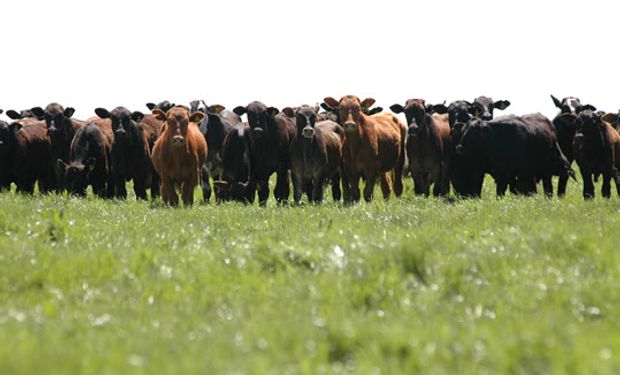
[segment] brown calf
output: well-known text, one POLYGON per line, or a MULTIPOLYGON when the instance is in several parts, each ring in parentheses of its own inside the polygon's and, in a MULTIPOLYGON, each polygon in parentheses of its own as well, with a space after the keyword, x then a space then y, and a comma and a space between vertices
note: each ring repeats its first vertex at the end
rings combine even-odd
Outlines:
POLYGON ((324 98, 324 102, 331 107, 338 107, 340 122, 345 131, 345 138, 343 144, 343 168, 346 179, 343 179, 344 197, 346 201, 356 201, 360 200, 359 180, 362 176, 365 178, 364 199, 371 202, 375 183, 379 178, 384 199, 389 198, 391 191, 389 177, 393 178, 392 184, 396 196, 401 196, 403 188, 402 181, 406 127, 396 116, 386 113, 382 113, 371 116, 366 115, 362 112, 374 104, 375 99, 369 98, 362 101, 357 97, 349 95, 343 97, 338 101, 331 97, 324 98))
POLYGON ((153 115, 159 120, 164 122, 163 132, 154 145, 151 155, 154 167, 161 179, 161 195, 164 202, 173 206, 178 206, 178 197, 176 189, 179 188, 184 205, 192 205, 194 198, 194 188, 199 183, 200 169, 206 158, 207 152, 207 145, 204 138, 199 129, 198 124, 204 116, 200 111, 190 114, 187 108, 178 106, 172 108, 166 113, 159 109, 153 110, 153 115))

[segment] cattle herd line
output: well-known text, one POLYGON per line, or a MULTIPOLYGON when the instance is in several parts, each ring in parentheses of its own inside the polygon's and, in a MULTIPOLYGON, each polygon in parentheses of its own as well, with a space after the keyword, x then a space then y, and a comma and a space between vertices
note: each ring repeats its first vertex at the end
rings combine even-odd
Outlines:
POLYGON ((393 114, 372 107, 376 100, 345 96, 338 100, 327 96, 320 106, 287 107, 280 110, 257 101, 230 111, 219 105, 208 105, 203 101, 192 101, 188 107, 167 102, 147 103, 150 115, 118 107, 112 110, 97 108, 94 116, 84 121, 73 119, 74 110, 55 103, 22 111, 9 110, 5 113, 13 122, 0 121, 0 189, 9 190, 14 182, 17 191, 32 194, 36 183, 41 193, 68 192, 75 195, 85 195, 89 184, 98 196, 106 198, 127 198, 126 182, 132 180, 137 199, 147 199, 147 188, 153 199, 160 195, 166 204, 179 205, 178 191, 185 205, 192 205, 195 186, 201 184, 204 200, 209 201, 213 189, 217 201, 255 202, 256 194, 261 205, 265 204, 269 195, 268 181, 273 172, 278 176, 273 195, 278 203, 287 202, 290 193, 289 174, 292 178, 294 200, 297 204, 305 193, 311 202, 321 203, 326 185, 330 185, 334 200, 343 199, 347 204, 361 199, 360 180, 364 183, 363 198, 370 202, 377 181, 386 200, 392 192, 399 197, 403 190, 402 178, 405 170, 412 175, 416 195, 440 196, 449 194, 452 186, 456 195, 463 197, 480 197, 485 173, 494 178, 497 196, 503 196, 508 188, 513 194, 534 195, 540 181, 547 196, 553 196, 552 176, 559 176, 557 195, 564 195, 569 176, 575 178, 571 162, 576 161, 583 180, 583 197, 594 198, 594 182, 602 175, 602 196, 610 198, 612 178, 620 195, 620 113, 605 113, 590 105, 583 105, 578 98, 551 99, 561 111, 552 121, 539 113, 493 118, 494 109, 503 110, 511 104, 505 100, 496 101, 483 96, 471 101, 459 100, 448 104, 427 104, 421 98, 390 106, 393 113, 405 113, 406 124, 393 114))

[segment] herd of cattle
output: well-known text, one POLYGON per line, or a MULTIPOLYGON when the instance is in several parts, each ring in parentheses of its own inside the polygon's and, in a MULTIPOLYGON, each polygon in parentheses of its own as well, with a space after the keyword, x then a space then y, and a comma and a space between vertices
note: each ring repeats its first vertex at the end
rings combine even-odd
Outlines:
POLYGON ((179 205, 178 190, 184 205, 192 205, 195 186, 201 183, 204 200, 209 201, 213 189, 217 201, 231 200, 252 203, 256 195, 263 206, 269 197, 269 178, 274 172, 278 176, 273 196, 280 203, 287 201, 290 193, 289 174, 292 178, 293 194, 296 204, 305 194, 311 202, 321 203, 326 185, 331 184, 333 200, 360 201, 360 179, 364 182, 363 198, 370 202, 377 179, 386 200, 393 191, 397 197, 403 193, 403 171, 411 173, 416 194, 442 196, 449 194, 452 185, 456 194, 463 197, 480 197, 484 175, 489 174, 495 179, 497 196, 503 196, 508 188, 514 194, 534 195, 541 180, 546 196, 553 195, 552 176, 559 176, 557 195, 564 195, 568 179, 575 176, 571 163, 576 161, 583 179, 583 197, 594 198, 594 182, 602 175, 602 195, 610 198, 612 178, 620 195, 620 113, 604 113, 589 105, 583 105, 578 98, 551 99, 561 112, 551 121, 539 113, 493 118, 494 109, 503 110, 511 104, 505 100, 496 101, 483 96, 473 100, 431 105, 420 99, 409 99, 403 104, 394 104, 390 108, 395 114, 404 113, 406 124, 393 114, 373 106, 376 100, 345 96, 338 100, 328 96, 320 106, 285 107, 282 111, 257 101, 230 111, 219 105, 208 105, 203 101, 192 101, 188 107, 167 102, 147 103, 150 114, 130 111, 124 107, 95 109, 95 116, 83 121, 71 118, 75 110, 55 103, 18 112, 13 110, 5 112, 12 122, 0 121, 0 189, 7 190, 14 183, 18 192, 33 193, 36 182, 41 193, 66 192, 85 196, 88 185, 101 198, 127 197, 126 183, 132 179, 137 199, 146 199, 149 188, 152 198, 159 196, 168 204, 179 205))

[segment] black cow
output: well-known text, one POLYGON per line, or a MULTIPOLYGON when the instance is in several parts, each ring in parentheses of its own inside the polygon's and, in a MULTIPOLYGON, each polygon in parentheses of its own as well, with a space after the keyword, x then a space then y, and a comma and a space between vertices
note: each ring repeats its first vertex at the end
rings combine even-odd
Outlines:
MULTIPOLYGON (((10 159, 10 140, 9 125, 7 122, 0 120, 0 191, 10 190, 11 184, 13 180, 12 175, 10 159)), ((0 109, 0 114, 4 112, 0 109)))
MULTIPOLYGON (((247 114, 250 131, 249 135, 250 141, 250 172, 251 176, 250 183, 250 188, 257 188, 260 205, 265 205, 269 194, 268 179, 274 173, 278 174, 274 195, 278 203, 285 203, 288 199, 290 191, 288 172, 290 168, 290 156, 289 151, 291 142, 296 133, 296 128, 294 120, 284 114, 280 114, 278 109, 274 107, 268 107, 259 101, 253 101, 247 107, 239 106, 234 109, 235 113, 239 115, 247 114)), ((296 183, 293 181, 294 189, 296 183)))
MULTIPOLYGON (((568 162, 560 150, 554 130, 549 120, 540 114, 533 114, 524 116, 503 116, 490 121, 486 121, 476 118, 470 120, 465 126, 460 144, 456 147, 456 151, 469 171, 477 177, 490 171, 496 183, 496 191, 498 196, 503 196, 509 184, 514 184, 518 188, 517 192, 525 194, 533 194, 536 190, 536 181, 542 179, 545 192, 548 196, 552 195, 551 176, 556 175, 570 175, 574 174, 568 162)), ((472 186, 467 186, 472 180, 458 181, 456 185, 469 191, 473 190, 472 186)))
MULTIPOLYGON (((222 180, 222 148, 225 137, 231 131, 235 130, 237 125, 241 123, 241 119, 239 115, 227 110, 222 105, 213 105, 208 107, 204 101, 193 100, 190 104, 190 114, 198 111, 205 114, 199 125, 201 132, 204 136, 208 146, 208 153, 205 163, 201 169, 201 175, 203 195, 203 199, 206 203, 210 198, 211 194, 210 177, 212 176, 214 180, 222 180)), ((218 199, 216 192, 216 199, 218 199)))
POLYGON ((480 96, 472 102, 471 114, 475 117, 480 118, 485 121, 492 120, 494 116, 494 109, 498 109, 503 110, 509 106, 510 102, 507 100, 503 100, 495 101, 489 97, 484 96, 480 96))
MULTIPOLYGON (((559 146, 571 165, 575 158, 573 150, 573 142, 577 130, 576 127, 575 117, 571 116, 562 116, 565 114, 577 114, 584 110, 596 111, 595 107, 591 105, 582 105, 580 99, 575 97, 565 97, 560 101, 552 95, 550 95, 556 107, 560 108, 560 112, 552 121, 557 134, 559 146)), ((564 196, 568 179, 560 176, 558 183, 558 188, 557 192, 558 196, 564 196)))
POLYGON ((123 199, 127 198, 126 182, 133 179, 133 186, 137 199, 147 199, 146 189, 151 188, 151 196, 156 195, 159 188, 159 183, 153 184, 154 169, 150 157, 150 149, 148 136, 141 122, 144 117, 142 113, 137 111, 133 113, 124 107, 118 107, 110 111, 104 108, 98 108, 94 111, 100 118, 111 120, 114 137, 111 149, 111 179, 114 184, 114 197, 123 199))
POLYGON ((164 112, 166 112, 172 108, 175 107, 175 104, 168 101, 169 100, 165 100, 156 104, 151 102, 146 103, 146 107, 151 111, 155 109, 159 109, 163 111, 164 112))
MULTIPOLYGON (((43 118, 47 127, 47 133, 50 139, 52 147, 52 160, 62 159, 65 163, 69 161, 71 143, 77 130, 85 123, 71 118, 75 111, 72 107, 65 108, 57 103, 51 103, 44 109, 37 107, 31 109, 32 113, 38 118, 43 118)), ((64 182, 61 171, 55 169, 56 183, 59 191, 64 190, 64 182)))
POLYGON ((24 120, 34 122, 45 119, 43 117, 37 118, 34 114, 31 109, 27 109, 19 111, 13 110, 9 110, 5 113, 9 118, 13 120, 18 121, 23 125, 26 125, 27 123, 28 122, 24 123, 24 120))
POLYGON ((100 119, 96 118, 77 130, 71 146, 70 162, 66 163, 61 159, 57 159, 58 169, 63 171, 67 189, 72 195, 85 196, 87 188, 91 184, 94 193, 100 197, 113 198, 114 184, 111 178, 111 151, 113 139, 112 125, 110 119, 100 119))
POLYGON ((318 116, 318 107, 302 106, 293 110, 287 107, 283 110, 287 115, 296 117, 297 132, 291 144, 291 171, 297 188, 294 192, 294 197, 296 204, 300 201, 303 189, 307 195, 310 202, 321 203, 323 199, 324 185, 331 180, 332 186, 332 196, 335 202, 341 198, 340 181, 342 158, 342 145, 344 138, 344 129, 334 121, 326 120, 317 122, 318 116))
POLYGON ((253 203, 255 199, 256 191, 249 186, 250 178, 250 126, 246 123, 237 124, 234 130, 227 133, 224 139, 221 150, 222 160, 222 168, 221 179, 213 182, 216 194, 217 201, 235 201, 245 203, 253 203))

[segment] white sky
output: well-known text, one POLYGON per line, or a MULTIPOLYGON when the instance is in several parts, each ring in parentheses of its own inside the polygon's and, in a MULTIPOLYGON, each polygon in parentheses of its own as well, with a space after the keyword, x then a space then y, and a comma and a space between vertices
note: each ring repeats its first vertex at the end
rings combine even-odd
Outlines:
POLYGON ((551 117, 557 112, 548 94, 560 97, 573 95, 604 110, 615 111, 620 107, 619 17, 620 3, 615 0, 538 0, 504 1, 500 0, 354 1, 350 0, 282 1, 195 1, 179 0, 163 1, 111 0, 57 1, 7 0, 1 4, 0 37, 3 53, 0 69, 0 108, 6 110, 43 106, 53 101, 76 108, 76 118, 90 117, 97 106, 112 107, 119 105, 146 112, 145 102, 167 99, 184 104, 196 97, 231 108, 257 99, 279 108, 321 101, 324 96, 339 97, 347 93, 373 98, 386 109, 394 103, 417 97, 433 103, 486 95, 513 102, 505 112, 520 114, 538 111, 551 117))

